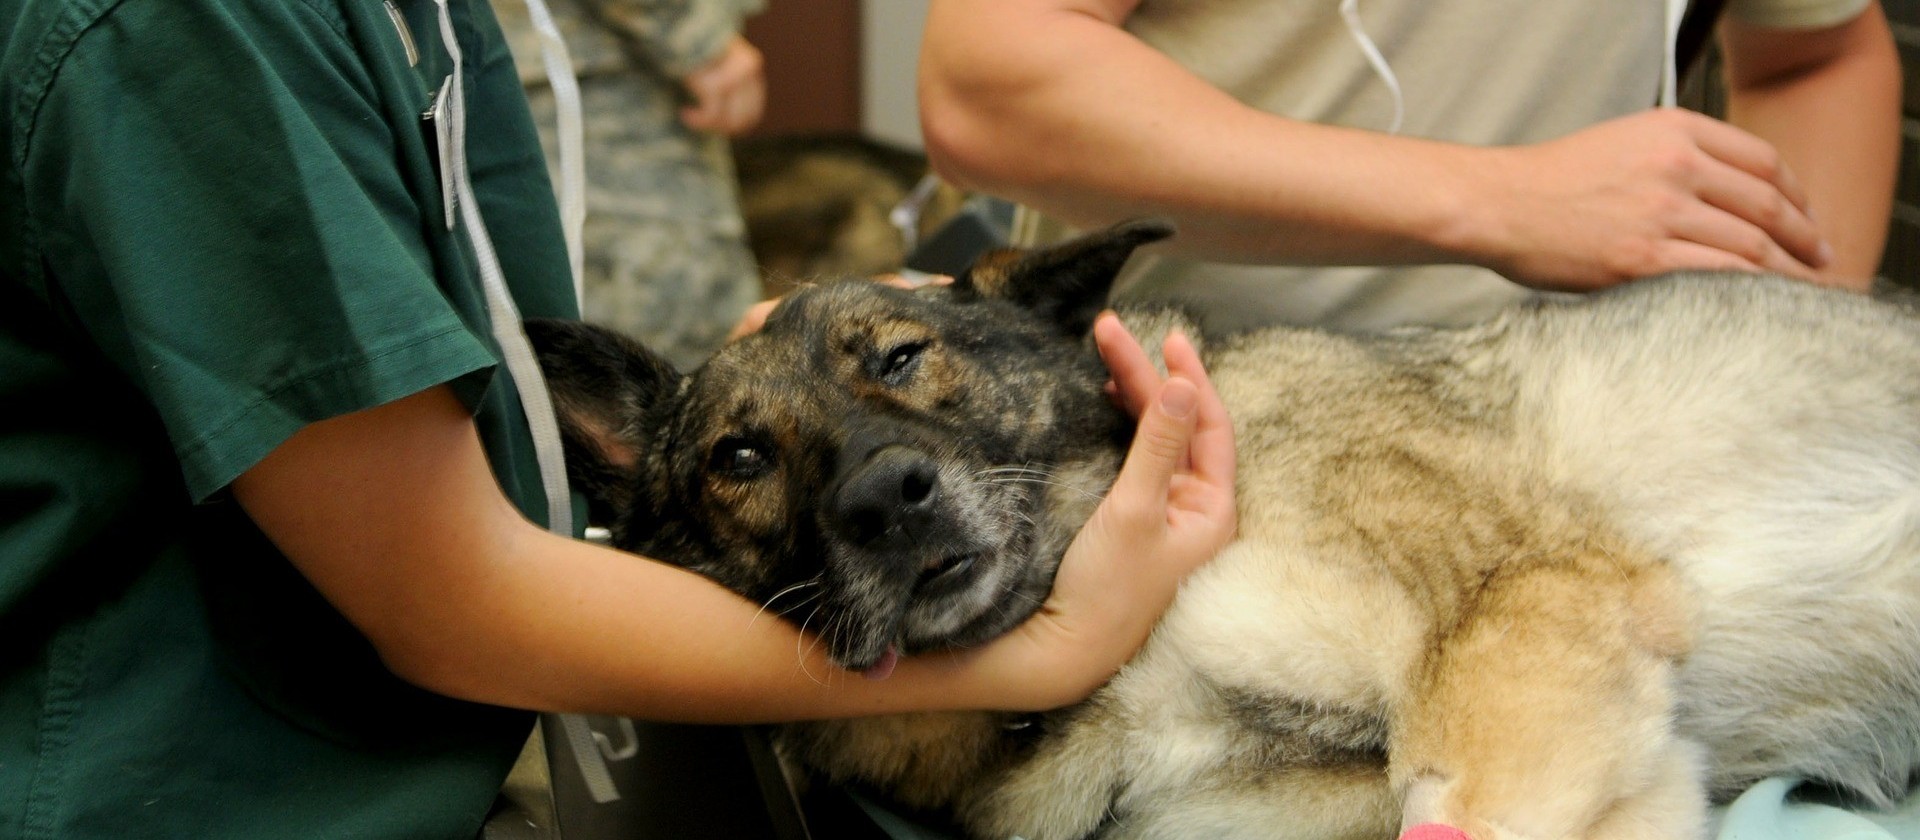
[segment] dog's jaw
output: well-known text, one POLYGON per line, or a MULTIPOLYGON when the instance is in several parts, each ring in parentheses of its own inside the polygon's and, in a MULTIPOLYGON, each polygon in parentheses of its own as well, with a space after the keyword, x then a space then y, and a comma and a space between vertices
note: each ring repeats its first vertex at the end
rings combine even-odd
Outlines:
POLYGON ((855 556, 844 548, 829 566, 831 599, 820 628, 832 657, 845 668, 866 671, 893 655, 976 646, 1004 634, 1032 615, 1045 602, 1060 560, 1118 471, 1118 453, 1101 453, 1065 466, 1026 464, 968 471, 951 465, 943 469, 943 486, 950 488, 947 514, 964 539, 946 544, 918 546, 912 555, 895 557, 855 556), (873 569, 939 567, 950 566, 919 578, 873 573, 873 569))

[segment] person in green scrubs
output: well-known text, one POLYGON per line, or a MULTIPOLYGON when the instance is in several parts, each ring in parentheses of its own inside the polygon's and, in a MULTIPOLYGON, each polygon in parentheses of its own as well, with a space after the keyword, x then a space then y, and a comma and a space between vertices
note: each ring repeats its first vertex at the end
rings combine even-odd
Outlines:
MULTIPOLYGON (((886 682, 839 673, 823 687, 795 666, 798 632, 777 622, 751 622, 756 606, 688 572, 544 531, 545 502, 521 405, 490 332, 472 237, 445 204, 446 151, 424 113, 452 69, 436 4, 425 0, 0 0, 0 632, 0 838, 473 837, 539 709, 672 720, 744 722, 943 708, 1045 709, 1084 697, 1134 651, 1182 577, 1232 533, 1231 429, 1197 362, 1178 357, 1164 383, 1129 338, 1102 341, 1123 394, 1144 412, 1135 450, 1112 495, 1076 543, 1042 616, 974 655, 908 661, 886 682)), ((448 24, 464 57, 468 173, 507 282, 523 316, 575 316, 561 225, 533 126, 498 26, 482 0, 448 0, 448 24)), ((810 652, 813 675, 832 667, 810 652)))

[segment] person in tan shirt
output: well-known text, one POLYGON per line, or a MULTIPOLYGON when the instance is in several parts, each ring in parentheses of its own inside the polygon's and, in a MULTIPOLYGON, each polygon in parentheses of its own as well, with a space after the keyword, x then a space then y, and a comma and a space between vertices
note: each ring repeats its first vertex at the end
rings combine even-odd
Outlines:
POLYGON ((1026 243, 1129 216, 1164 213, 1180 223, 1180 237, 1129 266, 1120 294, 1192 302, 1212 329, 1231 329, 1277 321, 1365 331, 1409 323, 1466 324, 1537 289, 1586 290, 1678 268, 1761 268, 1857 288, 1866 287, 1882 251, 1899 143, 1900 66, 1877 0, 1733 0, 1719 28, 1729 83, 1728 121, 1655 105, 1661 99, 1671 7, 1658 2, 1364 0, 1349 19, 1338 0, 934 0, 921 65, 922 122, 933 162, 950 180, 1024 204, 1016 236, 1026 243))

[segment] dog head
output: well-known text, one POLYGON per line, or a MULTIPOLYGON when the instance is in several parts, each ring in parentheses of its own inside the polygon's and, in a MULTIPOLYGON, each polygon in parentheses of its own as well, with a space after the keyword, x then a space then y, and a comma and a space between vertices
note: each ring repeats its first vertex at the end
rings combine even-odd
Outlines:
POLYGON ((615 545, 697 571, 818 633, 835 661, 851 669, 888 669, 896 654, 977 644, 1016 626, 1044 601, 1064 549, 1110 482, 1133 425, 1101 393, 1106 374, 1086 337, 1120 266, 1135 247, 1170 235, 1169 225, 1152 221, 1124 224, 1049 249, 990 253, 951 286, 907 290, 874 283, 840 283, 799 291, 783 301, 758 332, 728 345, 690 374, 680 374, 640 345, 603 329, 560 320, 527 323, 560 416, 571 479, 590 498, 590 518, 613 530, 615 545))

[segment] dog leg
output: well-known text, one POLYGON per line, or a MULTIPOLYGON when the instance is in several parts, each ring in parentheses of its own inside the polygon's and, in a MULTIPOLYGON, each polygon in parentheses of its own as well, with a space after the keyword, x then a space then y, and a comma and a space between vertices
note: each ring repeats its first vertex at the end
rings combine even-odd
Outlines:
POLYGON ((1625 562, 1615 551, 1592 549, 1585 556, 1495 571, 1456 626, 1440 629, 1430 653, 1411 676, 1406 697, 1397 705, 1390 751, 1390 776, 1403 798, 1403 828, 1431 822, 1458 827, 1477 840, 1512 838, 1680 838, 1696 827, 1702 806, 1694 748, 1670 732, 1672 663, 1687 647, 1687 615, 1676 578, 1658 564, 1625 562))

